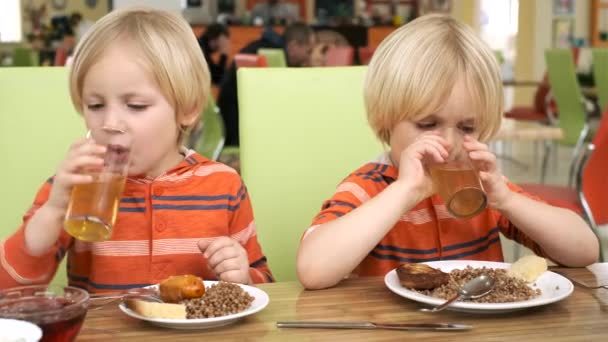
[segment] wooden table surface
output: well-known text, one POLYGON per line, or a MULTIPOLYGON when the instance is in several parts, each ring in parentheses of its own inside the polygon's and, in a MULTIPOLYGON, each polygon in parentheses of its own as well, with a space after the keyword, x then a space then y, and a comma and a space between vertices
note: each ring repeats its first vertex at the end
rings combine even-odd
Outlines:
MULTIPOLYGON (((270 303, 265 309, 232 325, 208 330, 196 330, 186 331, 160 328, 126 316, 114 304, 88 313, 78 341, 245 341, 316 341, 320 340, 341 341, 391 341, 421 339, 429 341, 605 341, 608 336, 608 289, 589 290, 576 286, 571 296, 557 303, 535 308, 503 314, 469 314, 446 311, 435 314, 418 312, 419 304, 390 292, 381 278, 349 279, 334 288, 317 291, 305 291, 298 282, 285 282, 259 285, 270 296, 270 303), (472 325, 474 329, 464 332, 426 332, 371 330, 277 329, 275 322, 289 320, 326 320, 397 322, 459 322, 472 325)), ((577 269, 557 269, 571 277, 591 284, 608 283, 608 262, 577 269)))

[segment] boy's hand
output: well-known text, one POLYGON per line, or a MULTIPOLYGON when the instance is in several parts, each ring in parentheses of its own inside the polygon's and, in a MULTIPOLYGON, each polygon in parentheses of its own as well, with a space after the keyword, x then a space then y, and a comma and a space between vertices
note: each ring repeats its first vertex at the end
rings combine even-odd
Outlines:
POLYGON ((468 153, 468 155, 479 175, 482 184, 488 198, 488 206, 499 210, 512 194, 496 164, 496 157, 493 153, 489 151, 488 146, 469 136, 465 136, 463 146, 468 153))
POLYGON ((432 183, 425 166, 429 164, 440 163, 444 163, 449 154, 447 149, 451 146, 448 141, 435 132, 429 132, 421 135, 402 152, 400 160, 399 171, 399 180, 408 183, 413 193, 417 194, 421 200, 430 196, 434 193, 432 183))
POLYGON ((211 241, 205 240, 198 241, 198 246, 202 253, 207 260, 209 267, 216 275, 219 280, 236 283, 249 284, 252 282, 249 274, 249 265, 247 252, 239 242, 228 237, 224 236, 211 241))
POLYGON ((64 213, 67 209, 72 189, 74 185, 89 183, 93 181, 93 176, 83 172, 90 171, 100 170, 103 166, 104 161, 103 157, 106 151, 106 147, 95 144, 93 140, 89 139, 80 139, 71 145, 66 157, 59 166, 55 175, 51 192, 46 205, 53 209, 64 213))

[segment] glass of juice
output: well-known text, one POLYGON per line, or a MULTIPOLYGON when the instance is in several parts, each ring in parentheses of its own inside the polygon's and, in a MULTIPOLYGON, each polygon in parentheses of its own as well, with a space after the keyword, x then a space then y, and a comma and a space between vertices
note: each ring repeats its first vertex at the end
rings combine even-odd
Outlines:
POLYGON ((40 341, 45 342, 74 341, 79 332, 87 312, 89 297, 88 292, 78 288, 66 286, 33 285, 7 289, 0 291, 0 317, 27 321, 37 325, 41 328, 43 335, 40 341))
POLYGON ((458 144, 456 148, 452 150, 447 162, 440 164, 434 164, 429 166, 429 171, 435 190, 442 198, 446 204, 447 210, 455 217, 464 219, 472 217, 476 215, 485 209, 487 205, 487 198, 479 178, 478 173, 474 168, 466 152, 458 144))
POLYGON ((86 134, 100 145, 105 145, 107 149, 104 158, 104 165, 99 169, 84 171, 93 176, 93 182, 85 184, 80 184, 73 187, 65 218, 64 227, 68 233, 78 239, 91 242, 108 240, 111 236, 112 229, 115 223, 120 200, 126 180, 130 158, 131 139, 126 133, 100 130, 97 134, 86 134))

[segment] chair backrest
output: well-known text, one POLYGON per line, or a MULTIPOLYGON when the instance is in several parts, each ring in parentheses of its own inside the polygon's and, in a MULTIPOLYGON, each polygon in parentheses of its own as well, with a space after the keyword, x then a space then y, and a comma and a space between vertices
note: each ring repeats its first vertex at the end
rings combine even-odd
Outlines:
POLYGON ((38 66, 38 59, 37 55, 33 50, 29 48, 18 47, 14 49, 13 62, 13 66, 38 66))
POLYGON ((326 55, 325 66, 349 66, 353 65, 354 59, 354 48, 347 46, 332 46, 326 51, 326 55))
POLYGON ((375 47, 372 47, 366 46, 364 47, 359 47, 358 50, 359 63, 362 65, 368 65, 375 51, 375 47))
POLYGON ((575 145, 585 124, 586 118, 582 94, 576 76, 573 53, 571 49, 546 49, 545 54, 546 66, 552 93, 557 105, 557 110, 559 113, 559 125, 564 131, 565 137, 560 142, 566 145, 575 145))
POLYGON ((285 54, 282 49, 265 48, 261 48, 256 52, 260 55, 265 57, 269 67, 286 67, 287 65, 285 54))
POLYGON ((253 54, 236 54, 234 57, 235 63, 237 68, 244 67, 267 67, 268 63, 265 56, 253 54))
MULTIPOLYGON (((2 191, 0 198, 0 207, 3 213, 0 217, 0 240, 10 235, 20 226, 22 216, 30 206, 38 189, 54 172, 71 144, 85 133, 84 122, 74 109, 70 100, 68 88, 68 69, 61 67, 26 67, 12 68, 0 68, 0 156, 2 156, 2 166, 0 170, 0 187, 2 191)), ((65 267, 57 272, 55 282, 66 283, 65 267)))
POLYGON ((330 68, 324 68, 240 69, 237 74, 239 104, 241 172, 251 196, 258 229, 258 237, 273 272, 278 280, 295 280, 295 257, 301 236, 321 207, 322 202, 332 195, 340 181, 366 162, 379 155, 384 149, 368 126, 363 100, 363 81, 366 67, 352 67, 330 68))
POLYGON ((608 48, 593 48, 592 53, 593 73, 598 96, 599 103, 603 111, 608 110, 608 48))
POLYGON ((593 140, 594 149, 587 162, 583 172, 582 187, 585 198, 593 216, 595 223, 599 225, 608 224, 608 193, 606 184, 606 170, 608 170, 608 112, 605 112, 602 118, 598 129, 593 140))
POLYGON ((219 113, 219 110, 212 98, 202 114, 201 122, 202 124, 202 129, 195 147, 196 151, 208 158, 212 160, 218 160, 224 146, 225 138, 225 129, 223 121, 219 113))

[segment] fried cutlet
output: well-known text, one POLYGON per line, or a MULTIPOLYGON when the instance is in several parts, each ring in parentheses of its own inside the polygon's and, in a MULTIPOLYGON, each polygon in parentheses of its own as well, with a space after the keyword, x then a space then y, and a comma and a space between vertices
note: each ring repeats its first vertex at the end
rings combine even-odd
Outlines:
POLYGON ((438 287, 449 282, 450 278, 449 274, 424 264, 410 263, 404 263, 398 267, 396 271, 401 284, 404 287, 417 290, 432 289, 438 287))

